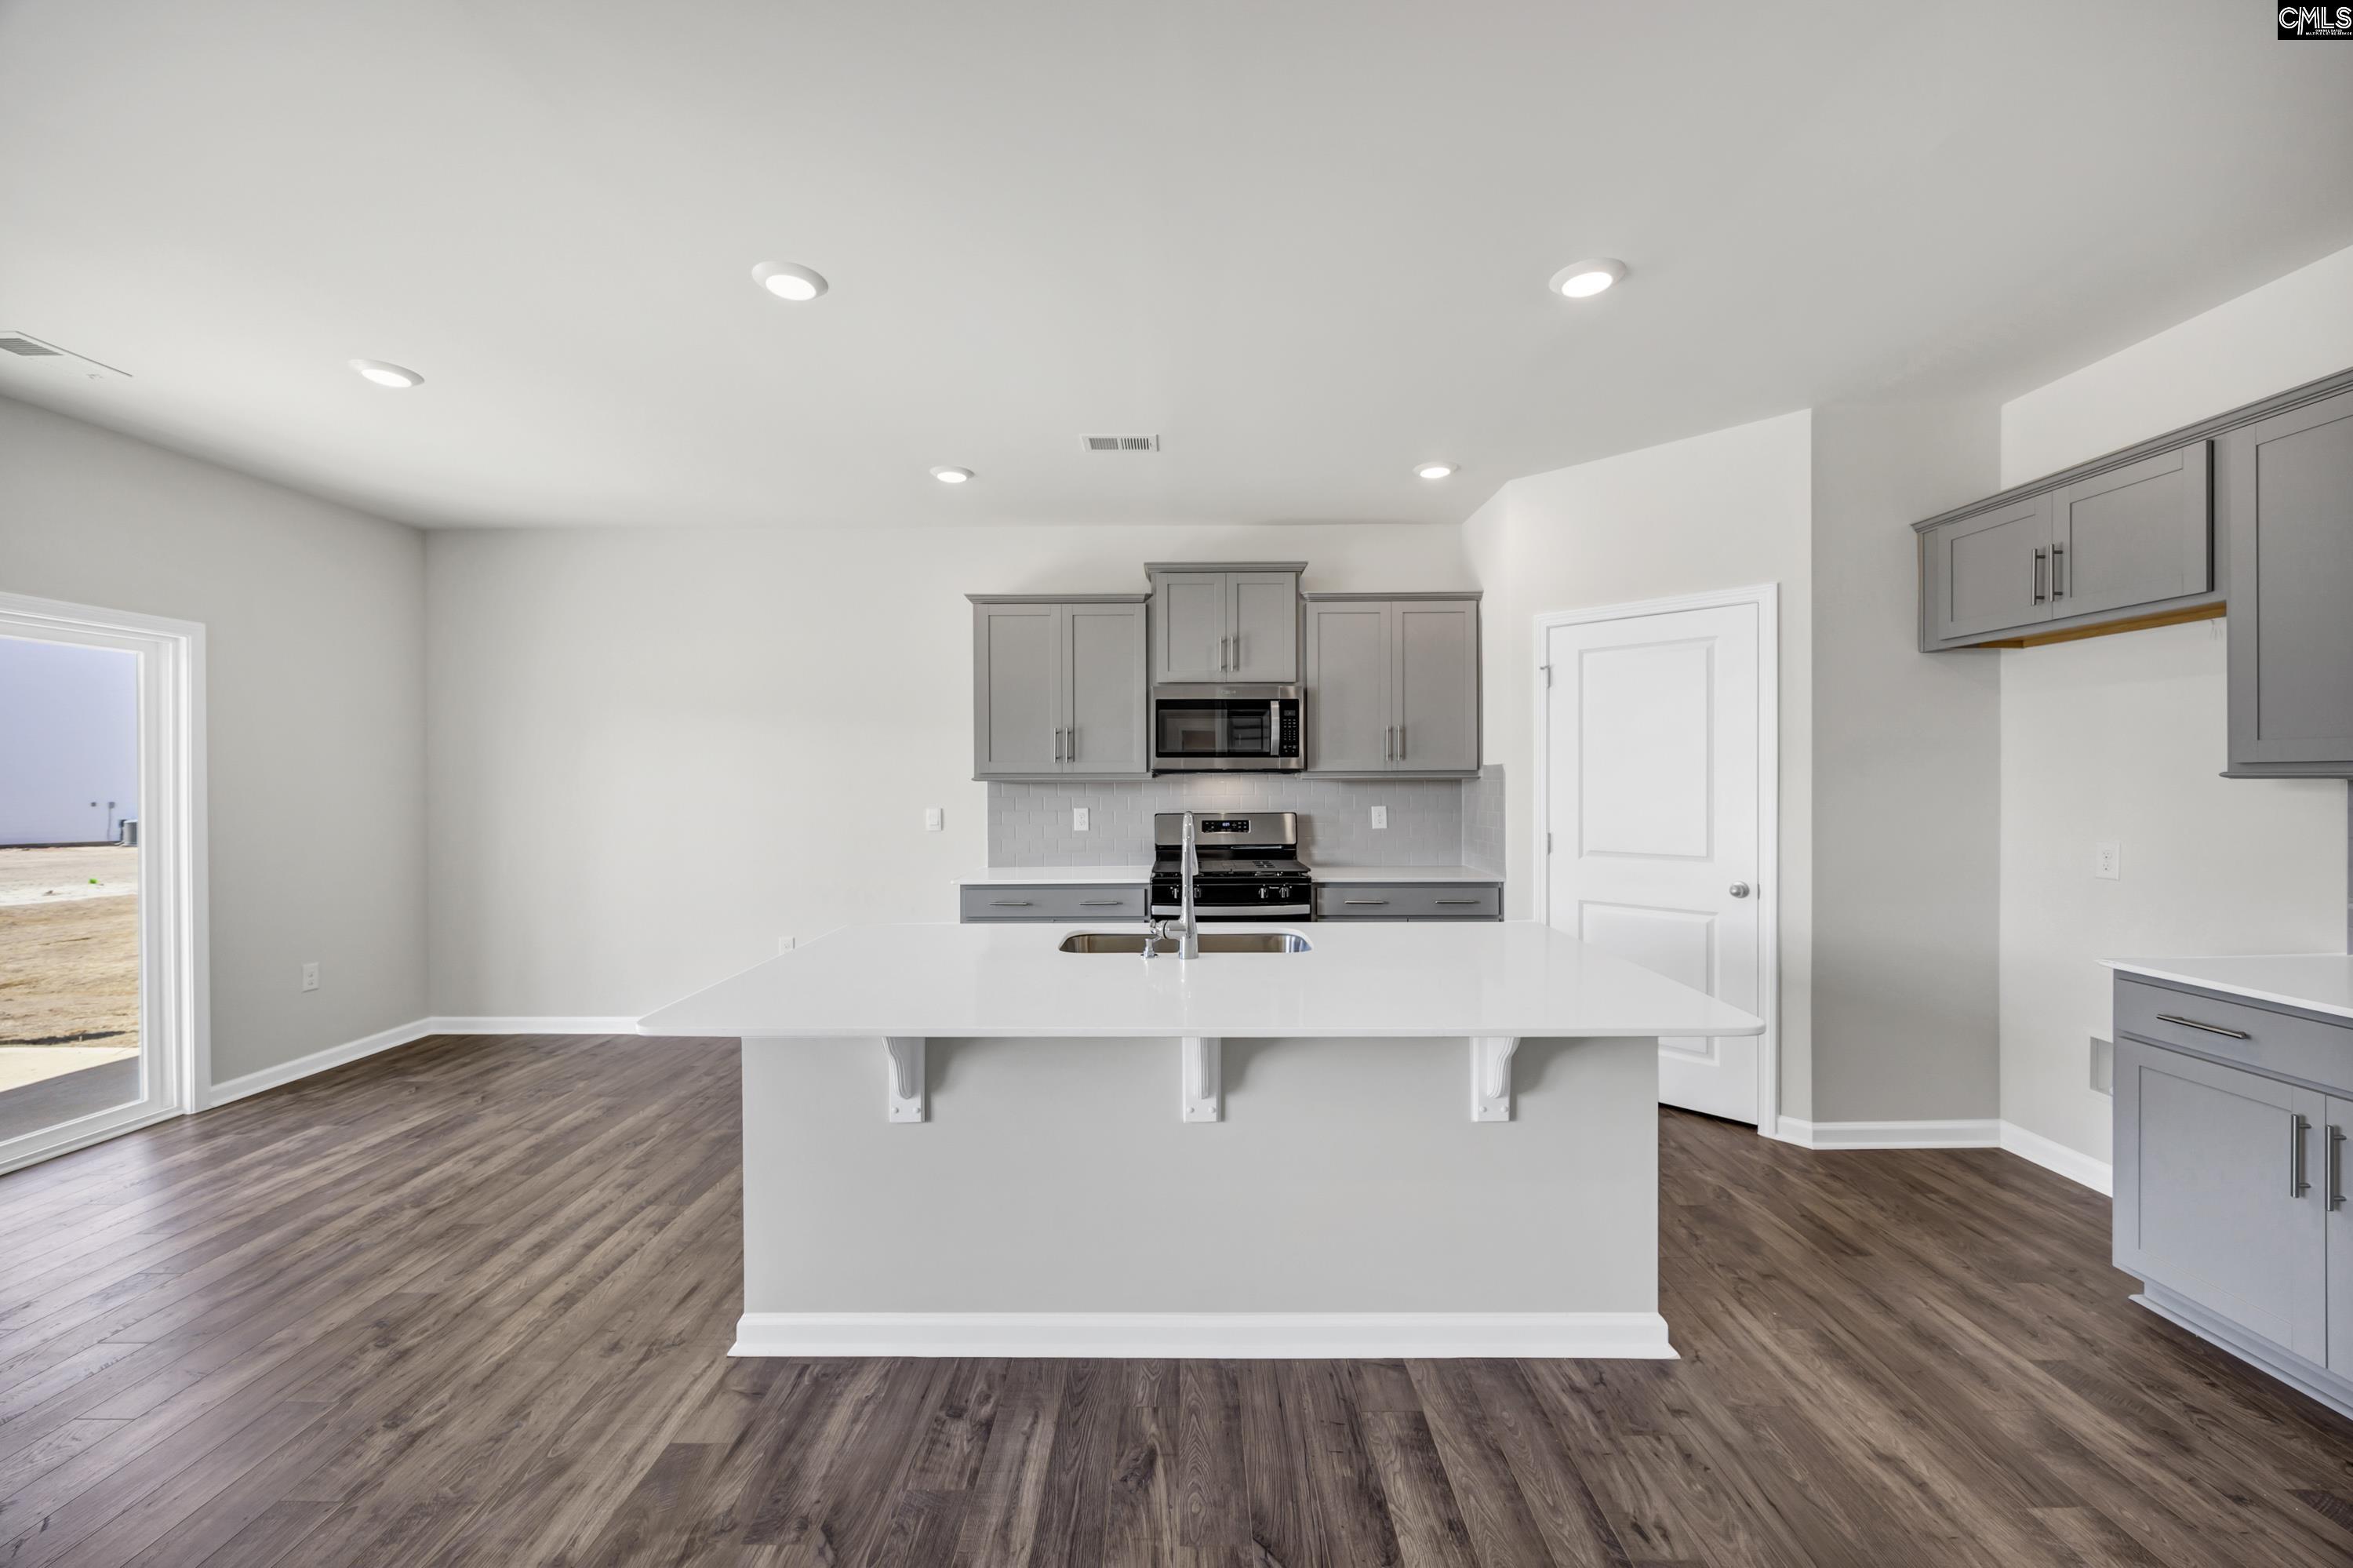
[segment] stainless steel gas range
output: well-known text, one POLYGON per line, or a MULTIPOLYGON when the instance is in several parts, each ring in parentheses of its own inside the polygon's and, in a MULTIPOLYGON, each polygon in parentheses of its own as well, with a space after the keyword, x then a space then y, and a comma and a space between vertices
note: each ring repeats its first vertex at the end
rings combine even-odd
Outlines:
MULTIPOLYGON (((1293 812, 1195 813, 1198 872, 1194 886, 1196 913, 1201 920, 1312 919, 1314 898, 1310 868, 1298 859, 1297 814, 1293 812)), ((1155 854, 1149 907, 1154 917, 1174 917, 1181 915, 1181 851, 1184 813, 1155 814, 1155 854)))

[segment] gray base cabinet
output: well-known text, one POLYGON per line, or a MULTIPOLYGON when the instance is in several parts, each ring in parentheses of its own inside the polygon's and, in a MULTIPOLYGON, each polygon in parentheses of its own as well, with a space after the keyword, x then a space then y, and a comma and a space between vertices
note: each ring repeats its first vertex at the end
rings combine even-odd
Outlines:
POLYGON ((2353 1023, 2118 976, 2116 1007, 2114 1263, 2148 1286, 2146 1304, 2344 1412, 2353 1414, 2353 1225, 2345 1204, 2343 1137, 2353 1128, 2353 1023))
POLYGON ((966 885, 960 888, 960 923, 1067 922, 1097 919, 1144 920, 1148 907, 1145 885, 1047 884, 1027 885, 966 885))
POLYGON ((2353 392, 2345 392, 2272 417, 2225 438, 2223 499, 2234 594, 2229 621, 2229 773, 2244 777, 2353 777, 2353 392))
POLYGON ((1313 594, 1306 606, 1307 765, 1311 773, 1351 775, 1382 774, 1464 778, 1477 774, 1480 758, 1480 641, 1477 596, 1313 594))
POLYGON ((1461 920, 1492 921, 1502 919, 1502 888, 1494 884, 1376 883, 1327 883, 1315 886, 1314 911, 1316 920, 1461 920))
POLYGON ((976 779, 1139 778, 1149 776, 1145 674, 1145 595, 1061 599, 1024 596, 969 596, 974 606, 975 775, 976 779))

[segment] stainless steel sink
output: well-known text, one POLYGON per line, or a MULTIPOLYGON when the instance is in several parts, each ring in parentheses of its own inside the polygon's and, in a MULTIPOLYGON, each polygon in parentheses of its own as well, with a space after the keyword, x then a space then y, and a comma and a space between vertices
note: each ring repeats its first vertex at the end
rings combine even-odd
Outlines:
MULTIPOLYGON (((1246 953, 1298 953, 1311 950, 1311 945, 1304 937, 1290 932, 1204 932, 1199 938, 1199 951, 1203 954, 1246 953)), ((1060 950, 1067 953, 1141 955, 1148 939, 1145 932, 1082 932, 1068 937, 1060 944, 1060 950)), ((1168 938, 1158 942, 1156 956, 1173 958, 1177 950, 1177 941, 1168 938)))

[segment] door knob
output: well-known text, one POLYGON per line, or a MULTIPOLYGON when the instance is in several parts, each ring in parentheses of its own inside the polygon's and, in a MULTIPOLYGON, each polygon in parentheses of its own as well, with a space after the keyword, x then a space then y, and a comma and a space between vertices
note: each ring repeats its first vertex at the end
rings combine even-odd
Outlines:
POLYGON ((1746 898, 1752 891, 1749 884, 1743 882, 1735 882, 1730 885, 1729 892, 1734 898, 1746 898))

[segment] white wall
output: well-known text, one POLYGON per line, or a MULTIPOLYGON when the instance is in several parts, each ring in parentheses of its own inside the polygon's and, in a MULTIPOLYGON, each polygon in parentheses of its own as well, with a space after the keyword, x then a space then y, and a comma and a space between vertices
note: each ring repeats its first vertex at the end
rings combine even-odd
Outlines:
POLYGON ((0 637, 0 846, 111 841, 120 821, 139 817, 137 655, 127 652, 15 637, 0 637))
POLYGON ((201 621, 207 627, 211 991, 214 1081, 224 1081, 422 1017, 425 1006, 422 586, 425 551, 419 533, 12 400, 0 404, 0 590, 201 621), (299 966, 314 959, 323 967, 320 991, 298 991, 299 966))
POLYGON ((1783 1110, 1795 1117, 1810 1115, 1812 761, 1810 415, 1800 412, 1511 482, 1466 522, 1463 535, 1484 600, 1485 761, 1503 764, 1509 789, 1506 831, 1507 913, 1528 917, 1535 863, 1532 800, 1534 617, 1542 611, 1612 604, 1768 581, 1780 584, 1781 1033, 1783 1110))
POLYGON ((1146 559, 1306 559, 1309 589, 1417 589, 1473 586, 1453 526, 1226 528, 1169 526, 439 532, 427 545, 433 1011, 443 1015, 634 1015, 774 954, 780 935, 807 938, 848 922, 955 918, 956 874, 987 863, 986 788, 971 777, 971 591, 1144 591, 1146 559), (923 832, 923 808, 944 807, 944 832, 923 832))
POLYGON ((1988 403, 1831 405, 1813 410, 1814 895, 1812 1120, 1828 1123, 1992 1118, 1998 1110, 1999 662, 1989 653, 1924 654, 1918 651, 1917 547, 1908 524, 1998 489, 1998 410, 1988 403))
MULTIPOLYGON (((2109 1100, 2088 1088, 2087 1037, 2110 1030, 2109 979, 2095 959, 2133 955, 2345 950, 2348 858, 2346 785, 2324 780, 2226 780, 2223 627, 2217 621, 2001 652, 2001 1116, 2098 1160, 2110 1158, 2109 1100), (2089 874, 2094 843, 2105 839, 2122 843, 2122 877, 2104 882, 2089 874)), ((2003 484, 2015 483, 2353 365, 2353 249, 2334 255, 2015 399, 2001 409, 2003 484)))

